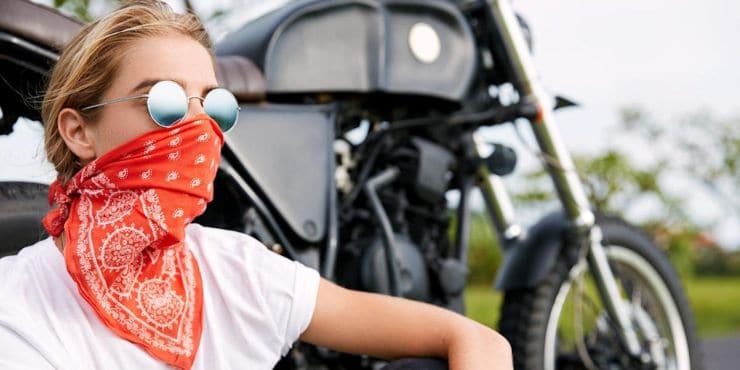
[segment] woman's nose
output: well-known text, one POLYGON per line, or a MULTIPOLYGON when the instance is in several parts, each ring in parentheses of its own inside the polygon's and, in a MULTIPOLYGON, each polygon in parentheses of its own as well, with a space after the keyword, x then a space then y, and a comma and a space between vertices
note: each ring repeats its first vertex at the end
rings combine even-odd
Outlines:
POLYGON ((204 113, 203 104, 203 98, 196 96, 191 96, 189 97, 188 98, 188 116, 193 116, 202 113, 204 113))

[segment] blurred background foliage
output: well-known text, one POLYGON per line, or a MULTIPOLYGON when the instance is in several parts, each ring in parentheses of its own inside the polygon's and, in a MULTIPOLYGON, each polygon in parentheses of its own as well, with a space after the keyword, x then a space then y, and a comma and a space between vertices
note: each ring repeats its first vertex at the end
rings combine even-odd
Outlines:
POLYGON ((92 21, 94 18, 90 10, 90 0, 53 0, 53 6, 62 12, 76 16, 77 18, 86 22, 92 21))
MULTIPOLYGON (((52 5, 59 10, 67 14, 86 22, 92 21, 96 17, 106 13, 114 8, 121 1, 111 0, 53 0, 52 5)), ((228 9, 222 8, 216 8, 209 11, 207 15, 195 8, 193 0, 178 0, 184 10, 197 15, 206 23, 216 20, 223 17, 228 13, 228 9)), ((172 4, 172 1, 167 2, 172 4)))

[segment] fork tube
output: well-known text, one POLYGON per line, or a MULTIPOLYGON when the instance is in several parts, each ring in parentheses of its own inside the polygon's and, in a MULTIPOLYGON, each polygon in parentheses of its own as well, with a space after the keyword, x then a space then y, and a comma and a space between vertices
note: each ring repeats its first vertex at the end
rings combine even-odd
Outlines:
MULTIPOLYGON (((511 200, 505 188, 502 180, 499 176, 492 174, 484 162, 481 162, 476 170, 478 179, 478 186, 484 199, 486 208, 498 234, 502 247, 506 248, 509 242, 517 238, 521 235, 521 227, 516 223, 514 211, 511 200)), ((473 135, 476 155, 480 158, 485 158, 484 150, 485 143, 477 130, 473 135)))
POLYGON ((545 92, 538 79, 532 58, 520 26, 508 0, 490 0, 490 11, 510 62, 517 90, 524 99, 528 99, 537 106, 538 115, 530 122, 541 151, 549 159, 546 164, 568 218, 580 231, 587 231, 590 245, 588 262, 596 279, 599 292, 611 317, 621 329, 618 334, 623 345, 632 355, 640 355, 639 342, 631 321, 626 311, 602 244, 598 227, 594 227, 595 218, 589 207, 585 192, 576 174, 572 160, 560 137, 555 124, 551 99, 545 92))
POLYGON ((492 12, 514 74, 516 87, 522 97, 533 101, 537 107, 538 113, 537 117, 530 122, 540 149, 551 161, 547 162, 546 167, 552 178, 567 215, 578 226, 587 228, 594 224, 594 216, 590 209, 584 190, 576 174, 572 160, 565 148, 556 127, 554 119, 551 99, 546 93, 539 82, 534 63, 519 24, 508 0, 491 0, 492 12))
POLYGON ((640 354, 640 344, 634 331, 630 317, 624 308, 626 305, 622 299, 607 259, 605 251, 602 245, 602 234, 600 228, 597 226, 591 229, 590 241, 591 247, 589 251, 588 260, 590 268, 598 289, 602 297, 616 297, 616 299, 604 299, 604 303, 607 310, 612 316, 620 329, 617 334, 627 350, 633 354, 640 354))
POLYGON ((468 259, 470 232, 470 224, 471 220, 470 209, 470 203, 474 180, 472 176, 464 177, 460 186, 460 199, 457 214, 456 246, 455 250, 456 258, 464 263, 467 263, 468 259))

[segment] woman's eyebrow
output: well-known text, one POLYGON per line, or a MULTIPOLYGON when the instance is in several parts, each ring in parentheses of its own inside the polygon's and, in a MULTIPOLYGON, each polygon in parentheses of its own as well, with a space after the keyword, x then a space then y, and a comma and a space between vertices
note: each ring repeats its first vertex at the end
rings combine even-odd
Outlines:
MULTIPOLYGON (((142 81, 138 84, 131 90, 129 94, 132 94, 144 88, 150 87, 158 82, 166 80, 173 81, 184 87, 186 84, 182 81, 177 79, 167 78, 161 79, 147 79, 142 81)), ((202 95, 206 94, 212 90, 221 87, 217 85, 210 85, 205 87, 202 91, 202 95)))
POLYGON ((142 89, 146 87, 150 87, 156 83, 163 80, 159 79, 148 79, 142 81, 137 85, 129 92, 129 94, 133 94, 133 93, 142 89))
POLYGON ((210 85, 206 87, 205 87, 202 92, 202 96, 204 96, 210 91, 220 87, 221 86, 215 85, 210 85))

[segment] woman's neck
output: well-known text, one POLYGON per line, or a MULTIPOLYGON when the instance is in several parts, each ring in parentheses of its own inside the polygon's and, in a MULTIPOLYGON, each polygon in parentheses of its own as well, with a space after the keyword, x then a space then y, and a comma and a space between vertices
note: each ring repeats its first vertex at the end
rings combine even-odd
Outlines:
POLYGON ((59 251, 63 254, 64 254, 63 250, 64 250, 65 241, 64 236, 64 232, 63 232, 57 237, 53 237, 54 242, 59 251))

